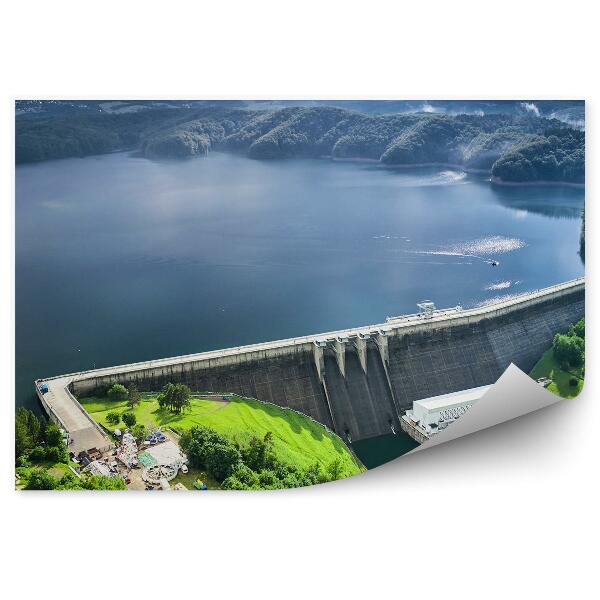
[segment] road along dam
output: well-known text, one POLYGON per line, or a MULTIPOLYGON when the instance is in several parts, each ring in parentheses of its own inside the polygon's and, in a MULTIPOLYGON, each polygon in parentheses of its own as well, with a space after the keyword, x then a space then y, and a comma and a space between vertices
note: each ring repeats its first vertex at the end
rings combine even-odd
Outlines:
POLYGON ((400 418, 415 400, 495 383, 511 361, 527 373, 551 345, 553 336, 584 316, 584 280, 578 279, 478 308, 464 310, 459 307, 388 318, 385 323, 283 340, 80 372, 36 381, 36 391, 48 414, 70 433, 73 450, 110 446, 110 440, 85 412, 75 398, 92 394, 115 382, 127 385, 135 383, 140 391, 159 391, 167 382, 181 382, 198 392, 232 393, 269 402, 304 413, 325 425, 349 442, 400 431, 400 418))

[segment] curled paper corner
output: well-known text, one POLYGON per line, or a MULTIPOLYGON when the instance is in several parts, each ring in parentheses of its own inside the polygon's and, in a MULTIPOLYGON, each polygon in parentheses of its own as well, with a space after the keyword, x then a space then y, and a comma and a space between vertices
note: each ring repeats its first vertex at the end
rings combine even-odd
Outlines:
POLYGON ((455 422, 411 451, 407 455, 459 438, 519 417, 523 415, 551 405, 562 399, 553 394, 537 383, 515 365, 511 363, 493 386, 487 391, 483 397, 455 422))

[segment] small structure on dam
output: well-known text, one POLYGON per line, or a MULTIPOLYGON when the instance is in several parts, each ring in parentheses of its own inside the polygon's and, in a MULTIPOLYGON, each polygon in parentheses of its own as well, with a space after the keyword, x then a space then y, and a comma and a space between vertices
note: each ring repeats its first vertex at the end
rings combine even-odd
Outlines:
POLYGON ((390 318, 381 324, 221 350, 80 372, 36 381, 36 391, 48 413, 67 430, 77 447, 90 443, 99 448, 111 442, 77 402, 76 397, 92 394, 115 382, 127 385, 135 383, 140 391, 159 391, 167 382, 181 382, 198 392, 232 393, 269 402, 301 412, 325 425, 349 442, 400 431, 403 414, 418 400, 493 384, 512 362, 527 373, 550 346, 554 335, 584 316, 584 280, 579 279, 486 306, 465 310, 458 307, 390 318))

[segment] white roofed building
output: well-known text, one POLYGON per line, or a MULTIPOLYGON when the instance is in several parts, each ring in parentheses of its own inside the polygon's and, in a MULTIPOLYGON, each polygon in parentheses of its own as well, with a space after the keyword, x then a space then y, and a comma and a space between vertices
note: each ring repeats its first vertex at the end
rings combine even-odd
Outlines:
POLYGON ((403 429, 417 441, 421 442, 442 430, 461 416, 475 404, 487 391, 492 386, 488 385, 418 400, 413 402, 413 408, 407 411, 402 418, 403 429))

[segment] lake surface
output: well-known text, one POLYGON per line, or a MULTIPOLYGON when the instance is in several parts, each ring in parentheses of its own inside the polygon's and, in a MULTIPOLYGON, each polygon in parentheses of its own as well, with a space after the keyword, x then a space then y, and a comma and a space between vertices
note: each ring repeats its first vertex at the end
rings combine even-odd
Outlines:
POLYGON ((564 187, 493 187, 485 177, 445 168, 388 170, 372 164, 306 160, 262 162, 216 152, 205 158, 176 161, 152 161, 121 153, 19 166, 16 171, 16 404, 34 407, 33 382, 38 377, 382 322, 386 316, 415 312, 417 302, 430 298, 439 307, 474 305, 581 276, 585 270, 578 254, 584 190, 564 187))

